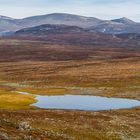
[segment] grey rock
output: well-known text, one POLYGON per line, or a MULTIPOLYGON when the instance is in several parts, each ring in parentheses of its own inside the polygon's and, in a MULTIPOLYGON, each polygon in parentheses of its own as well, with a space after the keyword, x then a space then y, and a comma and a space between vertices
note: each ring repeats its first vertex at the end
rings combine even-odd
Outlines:
POLYGON ((32 129, 32 127, 26 122, 22 122, 18 124, 17 129, 19 129, 23 131, 28 131, 32 129))

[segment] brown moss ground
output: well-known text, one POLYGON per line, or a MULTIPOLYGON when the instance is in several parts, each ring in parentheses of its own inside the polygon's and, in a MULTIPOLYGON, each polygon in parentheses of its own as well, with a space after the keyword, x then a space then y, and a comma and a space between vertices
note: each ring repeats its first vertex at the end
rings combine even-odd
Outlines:
POLYGON ((9 86, 18 90, 30 92, 34 94, 43 94, 49 95, 53 94, 54 95, 63 94, 67 93, 72 94, 76 93, 80 94, 88 94, 88 92, 82 91, 81 88, 90 89, 91 90, 90 94, 97 95, 118 97, 122 97, 140 99, 140 62, 138 58, 131 58, 129 59, 119 59, 107 61, 78 61, 62 61, 56 62, 52 61, 46 62, 30 61, 26 62, 14 62, 0 63, 0 73, 1 85, 5 84, 9 86), (76 88, 78 90, 72 90, 76 88), (98 90, 100 92, 94 92, 98 90), (79 88, 79 93, 78 91, 79 88))
MULTIPOLYGON (((111 48, 106 48, 99 49, 101 46, 91 46, 57 45, 49 45, 43 42, 37 42, 13 40, 0 40, 0 106, 3 108, 28 108, 30 103, 35 102, 33 95, 20 95, 15 92, 17 90, 30 92, 35 94, 52 95, 69 93, 70 94, 88 94, 114 97, 118 97, 140 99, 140 49, 121 47, 115 46, 111 48)), ((32 139, 34 140, 38 138, 42 140, 60 140, 73 138, 77 140, 133 140, 140 140, 140 111, 138 107, 137 109, 102 111, 68 111, 60 110, 20 109, 18 110, 0 109, 0 138, 9 137, 12 139, 32 139), (19 123, 24 121, 28 122, 33 128, 29 131, 22 131, 16 128, 19 123)))
POLYGON ((127 140, 138 140, 140 137, 140 120, 139 115, 140 117, 140 111, 138 107, 137 109, 106 111, 75 111, 53 110, 0 110, 0 131, 4 132, 10 137, 14 136, 12 137, 18 138, 16 137, 30 136, 35 140, 40 138, 42 140, 46 140, 49 138, 52 140, 59 139, 64 140, 66 136, 69 139, 74 138, 72 139, 79 140, 83 139, 86 140, 127 140), (31 125, 32 129, 28 131, 22 131, 16 128, 20 122, 27 122, 31 125))

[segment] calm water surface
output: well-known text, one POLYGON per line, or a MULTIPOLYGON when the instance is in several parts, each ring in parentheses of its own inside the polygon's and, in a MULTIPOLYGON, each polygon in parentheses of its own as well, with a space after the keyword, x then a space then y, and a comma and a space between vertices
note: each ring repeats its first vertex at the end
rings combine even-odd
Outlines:
POLYGON ((85 110, 106 110, 115 109, 130 108, 138 106, 140 106, 140 101, 136 100, 127 99, 119 98, 111 98, 95 96, 81 95, 72 95, 54 96, 43 96, 37 95, 36 98, 38 101, 39 102, 35 103, 31 105, 41 108, 48 109, 68 109, 85 110))

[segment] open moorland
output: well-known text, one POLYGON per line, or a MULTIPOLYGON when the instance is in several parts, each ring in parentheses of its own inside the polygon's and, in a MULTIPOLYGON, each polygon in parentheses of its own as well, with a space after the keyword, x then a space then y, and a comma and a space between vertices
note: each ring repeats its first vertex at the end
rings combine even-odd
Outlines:
POLYGON ((99 140, 140 140, 140 108, 126 109, 103 111, 87 111, 65 110, 43 110, 29 105, 36 102, 35 94, 46 95, 80 94, 104 96, 109 97, 120 97, 140 100, 140 52, 139 41, 137 40, 122 42, 117 40, 114 44, 110 44, 111 42, 103 44, 93 44, 91 43, 87 45, 73 42, 63 43, 52 42, 47 43, 46 41, 37 39, 37 41, 33 38, 30 40, 20 37, 22 38, 11 37, 13 38, 1 38, 0 41, 0 112, 0 139, 17 140, 21 139, 30 140, 99 140), (33 93, 25 95, 17 93, 17 91, 33 93))

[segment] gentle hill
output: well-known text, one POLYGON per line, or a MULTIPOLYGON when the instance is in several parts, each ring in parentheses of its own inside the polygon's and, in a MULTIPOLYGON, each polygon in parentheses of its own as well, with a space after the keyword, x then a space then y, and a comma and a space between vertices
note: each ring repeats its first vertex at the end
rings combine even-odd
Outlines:
POLYGON ((87 17, 76 15, 69 14, 63 13, 52 13, 54 14, 43 15, 30 17, 22 19, 19 23, 23 26, 30 27, 31 27, 44 24, 61 24, 75 26, 84 27, 84 28, 97 25, 98 23, 102 21, 102 20, 92 17, 87 17))
POLYGON ((16 32, 12 37, 17 38, 27 39, 36 40, 41 40, 46 41, 50 43, 67 44, 89 44, 87 45, 96 44, 102 44, 112 42, 120 40, 119 39, 113 35, 106 34, 97 32, 90 32, 90 31, 83 28, 77 27, 77 26, 59 25, 46 24, 44 25, 28 28, 22 29, 16 32))
POLYGON ((35 26, 37 27, 25 28, 15 32, 16 36, 18 33, 19 35, 22 34, 29 34, 36 35, 34 34, 39 35, 43 35, 51 33, 70 33, 74 32, 74 33, 79 32, 83 32, 87 31, 82 28, 75 26, 61 25, 63 24, 58 25, 54 24, 43 24, 45 25, 35 26))
POLYGON ((127 18, 123 17, 123 18, 111 20, 112 21, 105 21, 101 22, 96 26, 90 27, 89 30, 94 31, 107 33, 112 34, 116 34, 131 33, 139 33, 140 31, 140 23, 137 23, 127 18))
POLYGON ((139 33, 140 31, 140 23, 137 23, 131 20, 126 18, 122 18, 113 20, 103 20, 96 18, 92 17, 88 17, 76 15, 69 14, 63 13, 54 13, 52 14, 42 15, 30 17, 22 19, 15 19, 3 16, 0 16, 0 33, 1 35, 6 32, 16 31, 21 29, 26 28, 38 26, 46 24, 66 25, 71 26, 75 26, 89 30, 91 32, 101 32, 109 34, 131 33, 139 33))
POLYGON ((115 19, 111 21, 121 23, 127 25, 137 24, 137 23, 125 17, 123 17, 119 19, 115 19))

